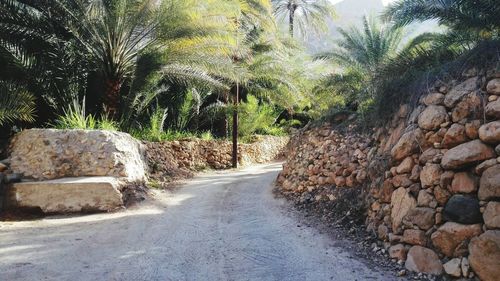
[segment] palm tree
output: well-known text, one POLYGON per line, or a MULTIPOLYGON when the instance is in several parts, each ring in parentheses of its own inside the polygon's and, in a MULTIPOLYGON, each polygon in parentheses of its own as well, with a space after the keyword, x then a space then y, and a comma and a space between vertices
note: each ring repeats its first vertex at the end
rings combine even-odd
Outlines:
POLYGON ((35 100, 34 96, 20 86, 7 82, 0 80, 0 100, 2 101, 0 104, 0 127, 7 124, 13 123, 17 121, 34 122, 35 100))
POLYGON ((326 0, 272 0, 274 7, 274 14, 278 19, 283 21, 288 20, 289 33, 291 37, 294 37, 296 26, 301 34, 306 34, 308 29, 322 29, 326 27, 326 19, 330 17, 334 16, 334 11, 333 6, 330 1, 326 0))
POLYGON ((490 36, 494 34, 498 35, 500 24, 499 13, 500 15, 500 6, 496 0, 477 0, 473 1, 467 0, 401 0, 390 5, 385 11, 384 16, 386 20, 394 22, 395 25, 402 26, 409 24, 415 21, 438 20, 440 24, 444 25, 456 31, 480 33, 486 36, 490 36))
POLYGON ((371 77, 374 77, 380 67, 390 58, 396 55, 396 52, 401 41, 403 32, 400 28, 394 28, 389 25, 380 25, 375 19, 363 16, 363 29, 353 26, 347 29, 340 28, 339 31, 342 37, 337 44, 337 48, 332 51, 318 55, 318 57, 329 59, 337 63, 341 66, 348 68, 357 68, 362 72, 371 77))
POLYGON ((22 85, 25 90, 36 95, 38 109, 48 106, 52 107, 51 111, 56 111, 61 106, 66 104, 85 90, 86 73, 87 63, 78 51, 77 45, 67 25, 69 17, 57 1, 4 0, 0 0, 0 66, 0 79, 22 85))

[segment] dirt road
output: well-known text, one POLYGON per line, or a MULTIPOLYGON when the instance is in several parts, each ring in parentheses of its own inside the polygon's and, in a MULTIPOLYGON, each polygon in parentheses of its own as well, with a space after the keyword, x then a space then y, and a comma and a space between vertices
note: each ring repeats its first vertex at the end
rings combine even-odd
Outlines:
POLYGON ((74 217, 52 217, 37 221, 8 223, 0 221, 0 280, 195 280, 339 280, 392 280, 391 275, 378 272, 355 258, 327 236, 312 228, 301 226, 287 208, 286 203, 273 197, 271 184, 281 166, 277 164, 257 166, 239 171, 209 173, 198 176, 175 193, 159 193, 156 199, 130 210, 111 214, 102 214, 74 217))

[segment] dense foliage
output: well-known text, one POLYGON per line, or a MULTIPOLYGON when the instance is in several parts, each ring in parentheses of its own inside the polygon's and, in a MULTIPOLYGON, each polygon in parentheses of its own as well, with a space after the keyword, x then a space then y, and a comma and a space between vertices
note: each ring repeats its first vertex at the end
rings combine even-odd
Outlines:
POLYGON ((371 16, 364 16, 358 26, 340 29, 336 47, 329 52, 309 57, 303 48, 303 35, 294 40, 294 35, 321 31, 327 20, 335 14, 329 1, 208 0, 0 0, 0 127, 3 132, 30 126, 50 126, 62 128, 106 129, 127 131, 138 137, 153 140, 161 140, 184 136, 227 137, 231 134, 231 120, 238 120, 240 138, 252 134, 284 134, 287 128, 303 126, 310 120, 324 116, 355 113, 369 121, 382 120, 399 104, 415 97, 430 80, 460 72, 476 64, 498 63, 499 51, 500 5, 495 0, 455 1, 429 0, 399 0, 387 8, 381 19, 371 16), (421 34, 405 44, 401 44, 406 24, 425 20, 435 20, 443 26, 442 32, 421 34), (279 28, 281 23, 288 25, 288 33, 279 28))

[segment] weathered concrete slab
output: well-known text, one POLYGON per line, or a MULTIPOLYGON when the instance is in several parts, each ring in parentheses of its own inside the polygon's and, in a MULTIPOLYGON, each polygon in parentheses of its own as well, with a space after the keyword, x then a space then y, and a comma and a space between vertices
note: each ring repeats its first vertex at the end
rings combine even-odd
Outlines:
POLYGON ((38 207, 45 213, 69 213, 80 212, 103 211, 109 211, 117 209, 123 206, 123 200, 121 192, 119 191, 120 183, 116 178, 110 177, 80 177, 78 178, 64 178, 53 180, 34 182, 23 182, 13 184, 9 192, 9 197, 12 205, 19 207, 34 208, 38 207))

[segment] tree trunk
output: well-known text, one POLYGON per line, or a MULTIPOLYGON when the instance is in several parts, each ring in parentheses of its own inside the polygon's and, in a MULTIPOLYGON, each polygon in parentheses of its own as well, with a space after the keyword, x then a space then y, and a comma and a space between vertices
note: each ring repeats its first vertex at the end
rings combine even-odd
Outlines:
POLYGON ((232 142, 233 146, 232 151, 232 164, 233 168, 237 168, 238 166, 238 116, 239 94, 239 86, 237 82, 236 87, 236 92, 234 96, 234 102, 233 100, 234 105, 233 114, 232 138, 232 142))
POLYGON ((116 120, 119 116, 120 96, 120 92, 122 84, 119 79, 107 78, 105 84, 105 94, 103 103, 104 105, 104 111, 109 118, 116 120))
POLYGON ((289 32, 291 37, 293 38, 294 36, 294 17, 295 9, 296 8, 292 7, 289 14, 289 32))

